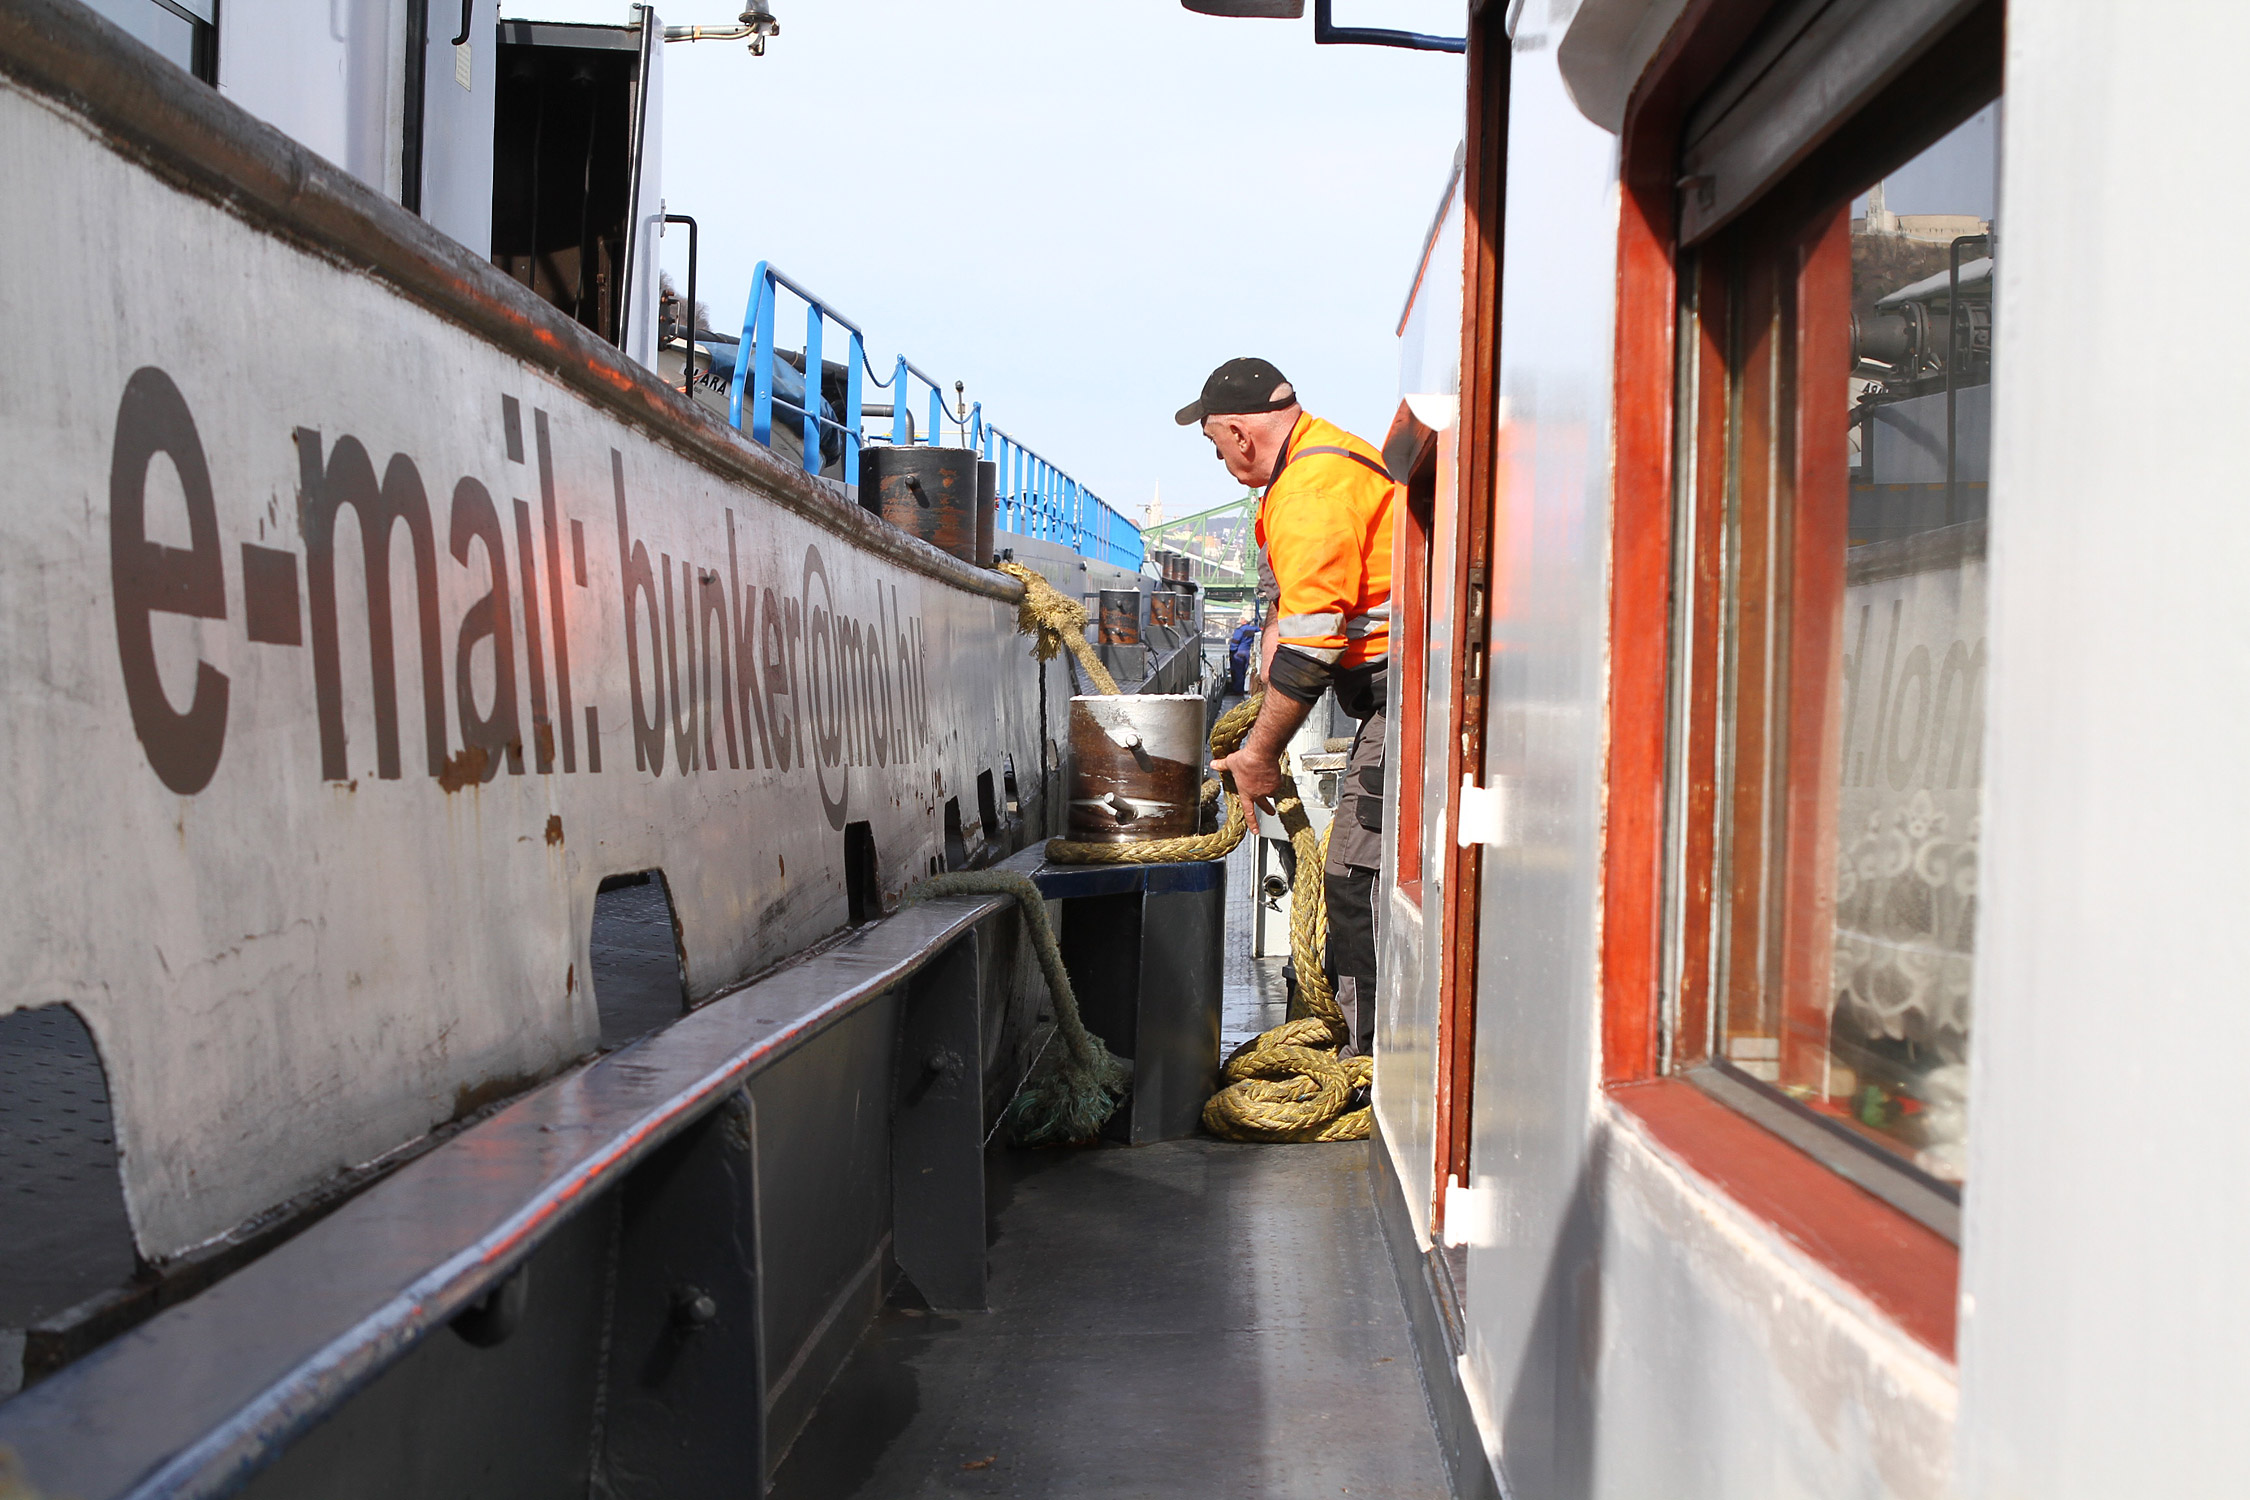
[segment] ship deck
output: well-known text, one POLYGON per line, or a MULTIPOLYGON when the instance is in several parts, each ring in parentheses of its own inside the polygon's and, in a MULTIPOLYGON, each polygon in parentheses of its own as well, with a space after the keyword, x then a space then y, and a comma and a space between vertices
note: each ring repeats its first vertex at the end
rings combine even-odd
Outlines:
MULTIPOLYGON (((981 1495, 1079 1497, 1441 1497, 1449 1493, 1392 1266, 1378 1228, 1367 1144, 1261 1146, 1192 1139, 1135 1148, 1023 1151, 994 1146, 989 1164, 990 1312, 934 1314, 903 1280, 782 1462, 771 1494, 784 1500, 981 1495)), ((1280 960, 1249 959, 1251 847, 1231 859, 1225 1030, 1228 1044, 1281 1018, 1280 960)))

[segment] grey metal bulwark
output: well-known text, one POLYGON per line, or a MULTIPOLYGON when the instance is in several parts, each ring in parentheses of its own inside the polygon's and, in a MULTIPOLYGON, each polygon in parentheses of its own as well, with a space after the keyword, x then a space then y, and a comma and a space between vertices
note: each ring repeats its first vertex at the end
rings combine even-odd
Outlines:
MULTIPOLYGON (((976 1149, 982 1118, 950 1089, 923 1089, 944 1125, 932 1128, 911 1098, 894 1118, 897 1041, 903 1022, 928 1063, 972 1036, 978 998, 951 991, 983 983, 979 952, 1014 909, 1001 898, 955 898, 907 908, 814 957, 713 1001, 645 1040, 560 1076, 415 1161, 251 1266, 0 1405, 0 1445, 33 1493, 87 1500, 232 1494, 529 1496, 587 1492, 656 1497, 751 1494, 857 1332, 854 1309, 872 1313, 889 1253, 894 1119, 912 1134, 947 1127, 962 1140, 916 1145, 970 1201, 981 1253, 982 1180, 961 1165, 976 1149), (804 1077, 788 1089, 796 1128, 809 1085, 827 1100, 818 1152, 769 1151, 753 1100, 800 1062, 804 1077), (860 1230, 849 1248, 819 1244, 766 1221, 780 1200, 822 1196, 860 1230), (811 1332, 766 1346, 775 1309, 822 1301, 811 1332), (865 1060, 866 1077, 831 1077, 824 1044, 865 1060), (826 1274, 821 1287, 765 1285, 809 1267, 826 1274), (779 1386, 798 1388, 787 1417, 768 1408, 779 1386)), ((964 1269, 959 1205, 906 1209, 899 1243, 949 1279, 945 1296, 981 1298, 982 1271, 964 1269)))

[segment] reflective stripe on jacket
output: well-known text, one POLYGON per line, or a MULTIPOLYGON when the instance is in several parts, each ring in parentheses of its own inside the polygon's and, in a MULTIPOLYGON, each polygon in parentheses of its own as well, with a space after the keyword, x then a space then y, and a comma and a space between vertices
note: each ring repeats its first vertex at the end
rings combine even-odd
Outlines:
POLYGON ((1278 641, 1324 663, 1349 668, 1387 657, 1391 563, 1391 504, 1396 490, 1375 447, 1326 421, 1304 414, 1293 427, 1257 514, 1256 536, 1280 585, 1278 641))

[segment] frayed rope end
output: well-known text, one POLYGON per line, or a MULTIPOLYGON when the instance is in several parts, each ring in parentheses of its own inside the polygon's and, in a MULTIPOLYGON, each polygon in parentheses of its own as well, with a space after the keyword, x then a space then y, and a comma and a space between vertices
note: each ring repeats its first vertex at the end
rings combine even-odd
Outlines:
POLYGON ((1105 1124, 1132 1094, 1132 1063, 1100 1047, 1091 1068, 1079 1063, 1066 1051, 1048 1054, 1057 1060, 1034 1071, 1002 1116, 1012 1142, 1020 1148, 1092 1144, 1105 1124))

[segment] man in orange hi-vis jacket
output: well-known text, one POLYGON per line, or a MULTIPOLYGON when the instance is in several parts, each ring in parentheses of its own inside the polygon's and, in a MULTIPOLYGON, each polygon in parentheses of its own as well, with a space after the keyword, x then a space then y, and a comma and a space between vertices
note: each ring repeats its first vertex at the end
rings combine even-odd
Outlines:
POLYGON ((1259 661, 1269 692, 1244 744, 1216 767, 1231 773, 1238 792, 1266 809, 1282 783, 1279 754, 1328 688, 1360 724, 1349 755, 1324 869, 1329 927, 1327 965, 1358 1052, 1372 1053, 1376 967, 1373 898, 1386 793, 1383 761, 1391 562, 1391 507, 1398 491, 1373 445, 1303 411, 1290 382, 1264 359, 1233 359, 1212 372, 1198 399, 1176 414, 1180 425, 1199 425, 1234 480, 1265 491, 1256 520, 1264 591, 1274 600, 1259 661))

